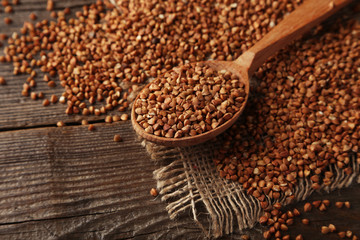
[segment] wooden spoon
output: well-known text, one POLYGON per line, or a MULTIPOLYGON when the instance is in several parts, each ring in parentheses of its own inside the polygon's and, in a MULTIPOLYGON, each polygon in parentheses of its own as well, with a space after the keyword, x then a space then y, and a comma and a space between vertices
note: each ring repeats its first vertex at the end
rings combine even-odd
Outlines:
MULTIPOLYGON (((142 137, 152 142, 167 146, 188 146, 198 144, 213 138, 233 125, 243 111, 249 95, 249 80, 254 72, 270 57, 278 51, 294 40, 300 37, 306 32, 352 1, 353 0, 305 0, 299 7, 287 16, 276 26, 258 42, 255 45, 245 52, 237 59, 233 61, 206 61, 205 63, 215 70, 226 70, 238 75, 240 79, 245 85, 246 97, 245 102, 240 110, 229 120, 216 128, 201 134, 189 137, 175 138, 170 138, 160 137, 152 134, 146 133, 136 120, 136 115, 134 106, 133 105, 131 116, 133 126, 136 132, 142 137)), ((151 83, 145 87, 149 87, 151 83)), ((137 96, 136 101, 139 96, 137 96)))

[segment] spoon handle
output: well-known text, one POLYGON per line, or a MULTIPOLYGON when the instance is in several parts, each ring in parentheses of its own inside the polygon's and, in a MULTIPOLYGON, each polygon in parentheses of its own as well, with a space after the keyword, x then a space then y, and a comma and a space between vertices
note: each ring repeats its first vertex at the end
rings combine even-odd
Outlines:
POLYGON ((304 33, 312 28, 352 1, 353 0, 305 0, 302 4, 286 17, 268 33, 263 38, 247 51, 240 56, 236 61, 236 63, 246 67, 250 76, 270 57, 274 55, 279 50, 297 38, 301 37, 304 33))

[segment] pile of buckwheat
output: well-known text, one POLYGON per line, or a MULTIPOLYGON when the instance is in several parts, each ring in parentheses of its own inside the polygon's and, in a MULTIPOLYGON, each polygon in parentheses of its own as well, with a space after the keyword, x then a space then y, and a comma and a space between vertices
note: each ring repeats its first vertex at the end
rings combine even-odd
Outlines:
MULTIPOLYGON (((35 23, 25 22, 20 34, 14 33, 8 40, 8 45, 4 49, 4 56, 0 56, 0 62, 12 62, 14 66, 14 74, 30 74, 21 93, 25 96, 32 96, 32 99, 47 98, 40 92, 36 92, 36 67, 46 73, 44 80, 48 82, 49 87, 54 87, 59 84, 64 88, 63 94, 43 102, 44 107, 58 101, 66 105, 66 114, 100 115, 105 114, 113 115, 112 110, 126 111, 135 97, 131 92, 139 89, 139 84, 143 83, 150 77, 156 77, 180 64, 201 61, 206 59, 231 60, 250 47, 282 19, 285 13, 292 11, 301 1, 297 0, 287 1, 245 1, 241 2, 224 0, 199 1, 195 0, 181 1, 162 1, 158 0, 142 1, 118 1, 118 9, 109 3, 98 0, 95 5, 83 6, 83 11, 76 12, 76 18, 66 19, 69 9, 57 12, 52 11, 52 16, 57 18, 53 21, 45 20, 35 23)), ((50 12, 55 4, 49 0, 47 8, 50 12)))
POLYGON ((214 129, 232 118, 234 114, 240 110, 244 104, 246 93, 244 88, 245 86, 238 77, 231 73, 226 71, 216 71, 202 63, 196 63, 192 64, 186 64, 180 67, 167 72, 162 76, 154 80, 148 87, 141 91, 139 97, 134 103, 136 116, 136 120, 144 129, 148 133, 168 138, 178 138, 197 135, 214 129))
POLYGON ((259 80, 259 85, 250 91, 256 96, 249 101, 248 109, 239 122, 223 135, 223 145, 214 161, 220 176, 241 183, 248 193, 260 200, 262 206, 265 210, 272 207, 267 199, 276 200, 285 195, 289 203, 294 198, 293 192, 299 178, 309 177, 312 182, 312 189, 319 189, 321 184, 330 185, 333 180, 333 172, 329 170, 329 165, 334 164, 347 174, 351 174, 353 170, 350 164, 353 156, 360 163, 360 46, 360 26, 358 22, 346 16, 338 17, 337 22, 325 26, 323 31, 319 30, 304 40, 300 41, 283 51, 263 65, 256 75, 259 80))

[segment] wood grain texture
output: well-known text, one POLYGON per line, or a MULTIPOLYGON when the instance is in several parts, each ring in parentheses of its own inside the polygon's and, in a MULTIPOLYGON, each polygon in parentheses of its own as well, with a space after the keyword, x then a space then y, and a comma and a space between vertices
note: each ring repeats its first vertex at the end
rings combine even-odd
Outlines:
MULTIPOLYGON (((7 85, 0 88, 0 239, 128 239, 202 239, 206 237, 191 219, 190 212, 186 212, 174 221, 170 220, 165 209, 166 205, 150 195, 149 190, 156 185, 151 172, 158 166, 152 162, 134 133, 129 121, 110 124, 101 123, 95 124, 96 130, 92 132, 88 131, 86 126, 68 126, 61 128, 52 127, 60 120, 72 123, 79 121, 83 116, 65 116, 65 106, 60 104, 43 107, 40 102, 19 96, 26 76, 12 76, 11 64, 0 64, 0 75, 5 77, 7 85), (125 141, 118 143, 113 142, 114 133, 119 133, 125 141)), ((307 216, 313 223, 306 227, 298 223, 288 231, 293 234, 301 233, 308 239, 324 239, 319 230, 321 225, 333 223, 341 230, 348 228, 360 236, 360 186, 356 185, 327 196, 313 195, 314 199, 327 198, 333 201, 337 199, 351 201, 353 207, 349 210, 339 210, 332 207, 328 213, 313 212, 307 216)), ((14 7, 15 14, 0 13, 0 31, 10 34, 18 29, 31 12, 36 12, 39 20, 49 18, 49 13, 45 11, 46 0, 21 0, 21 4, 14 7), (8 26, 4 25, 2 18, 10 14, 15 23, 8 26)), ((55 1, 56 11, 70 6, 73 13, 84 4, 94 2, 90 0, 71 1, 55 1)), ((35 91, 43 91, 48 98, 51 94, 61 94, 62 88, 49 89, 40 79, 35 91)), ((261 239, 261 226, 247 232, 254 239, 261 239)), ((242 234, 236 233, 221 239, 240 239, 242 234)), ((325 239, 337 239, 336 234, 330 234, 325 239)), ((87 117, 87 119, 96 121, 104 117, 87 117)), ((298 207, 303 207, 301 202, 298 207)))
MULTIPOLYGON (((0 132, 0 167, 0 233, 1 239, 165 239, 183 239, 185 233, 187 239, 201 239, 205 237, 191 220, 189 212, 185 212, 181 218, 171 222, 165 210, 165 204, 149 195, 149 190, 157 184, 151 177, 156 164, 150 160, 131 128, 130 121, 108 124, 101 123, 95 124, 96 130, 92 132, 87 130, 87 126, 69 126, 61 128, 52 127, 0 132), (124 138, 123 142, 113 142, 113 136, 116 132, 124 138)), ((310 239, 322 239, 318 229, 325 223, 338 224, 360 234, 358 223, 360 219, 360 189, 358 185, 321 198, 345 200, 351 199, 352 210, 331 209, 330 214, 315 213, 308 216, 315 222, 305 229, 300 223, 289 232, 307 234, 315 237, 310 239)), ((259 228, 248 233, 256 238, 260 237, 259 228)), ((233 234, 223 239, 240 239, 240 234, 233 234)), ((336 239, 333 234, 327 239, 336 239)))
POLYGON ((124 239, 136 236, 152 239, 156 237, 173 238, 180 238, 184 232, 200 234, 200 230, 193 226, 191 221, 170 221, 165 210, 165 204, 154 198, 149 194, 150 188, 155 186, 156 182, 152 178, 152 172, 155 168, 154 163, 150 161, 130 127, 130 121, 116 124, 96 124, 96 130, 92 132, 88 131, 86 126, 72 126, 60 128, 43 128, 27 130, 9 131, 0 133, 0 163, 2 171, 0 173, 0 239, 124 239), (118 133, 123 137, 124 141, 120 143, 112 141, 114 133, 118 133))

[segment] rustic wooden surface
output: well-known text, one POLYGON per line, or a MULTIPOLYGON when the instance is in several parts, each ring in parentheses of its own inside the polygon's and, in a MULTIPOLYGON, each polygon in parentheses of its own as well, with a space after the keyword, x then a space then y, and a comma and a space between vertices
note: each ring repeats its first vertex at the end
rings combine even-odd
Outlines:
MULTIPOLYGON (((0 88, 0 239, 202 239, 206 237, 190 218, 190 212, 186 212, 175 221, 170 220, 165 210, 166 204, 161 202, 159 198, 153 198, 149 193, 150 188, 157 186, 151 174, 157 166, 149 158, 131 127, 130 121, 110 124, 96 123, 96 130, 90 133, 85 126, 75 125, 83 118, 79 116, 68 116, 64 114, 65 106, 59 104, 42 107, 41 102, 22 97, 20 93, 26 76, 12 76, 11 64, 0 64, 0 76, 4 76, 8 83, 0 88), (120 133, 124 141, 118 144, 112 141, 114 133, 120 133), (54 127, 59 120, 63 120, 72 125, 61 128, 54 127)), ((339 210, 333 207, 326 213, 314 212, 306 215, 312 223, 305 227, 298 222, 288 230, 294 237, 301 232, 306 239, 338 239, 334 233, 325 237, 320 234, 319 230, 322 225, 333 223, 341 230, 349 229, 360 236, 360 185, 353 185, 352 187, 334 192, 330 195, 313 194, 312 199, 348 200, 353 204, 350 210, 339 210)), ((7 14, 0 10, 0 32, 11 34, 19 28, 32 11, 41 19, 49 18, 49 13, 45 11, 46 4, 44 0, 21 0, 21 4, 14 7, 14 14, 7 14), (7 27, 1 19, 6 15, 10 15, 15 22, 7 27)), ((93 2, 90 0, 58 1, 55 5, 57 11, 70 6, 73 12, 80 9, 83 4, 93 2)), ((54 93, 60 94, 63 90, 60 86, 50 90, 42 81, 38 81, 37 91, 43 91, 47 97, 54 93)), ((254 239, 261 239, 261 228, 246 232, 254 239)), ((240 239, 241 234, 235 233, 222 239, 240 239)), ((88 117, 89 120, 98 121, 105 117, 88 117)), ((300 203, 296 206, 301 208, 304 203, 300 203)))

